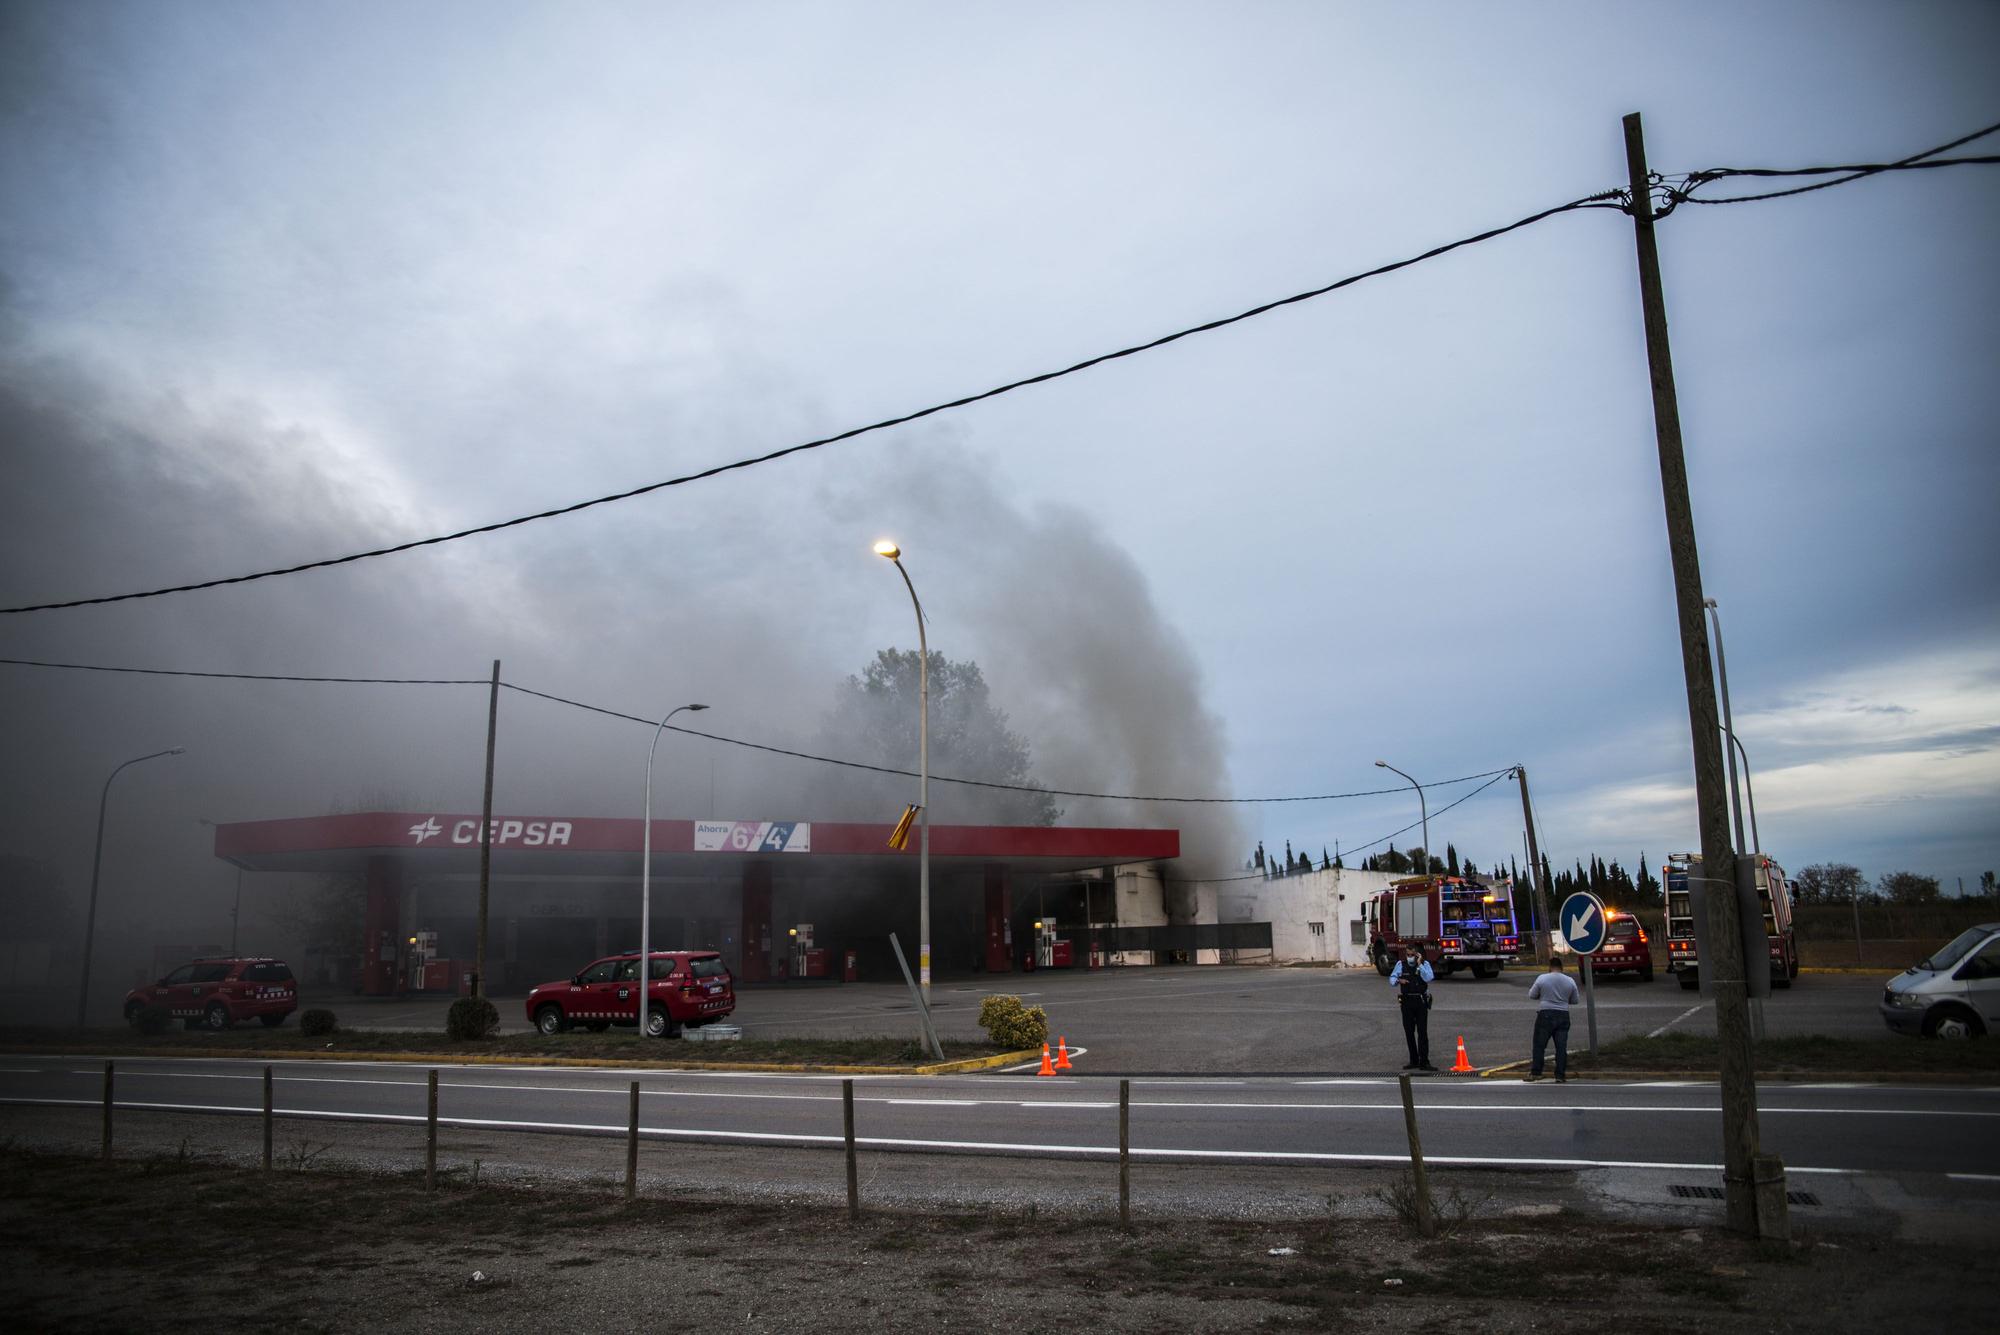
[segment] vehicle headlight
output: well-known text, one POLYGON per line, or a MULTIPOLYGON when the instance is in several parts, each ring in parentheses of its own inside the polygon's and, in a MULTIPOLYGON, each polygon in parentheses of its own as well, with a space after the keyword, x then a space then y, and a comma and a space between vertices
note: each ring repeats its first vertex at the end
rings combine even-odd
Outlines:
POLYGON ((1909 992, 1891 992, 1887 994, 1887 1001, 1893 1006, 1908 1008, 1923 1008, 1927 1003, 1927 999, 1923 995, 1909 992))

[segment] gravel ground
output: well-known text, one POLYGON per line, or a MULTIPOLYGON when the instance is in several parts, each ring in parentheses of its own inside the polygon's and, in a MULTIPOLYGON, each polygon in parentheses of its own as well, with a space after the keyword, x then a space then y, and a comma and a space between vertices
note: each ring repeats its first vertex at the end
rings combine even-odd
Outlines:
POLYGON ((1820 1235, 1771 1253, 1708 1229, 1626 1222, 1581 1212, 1568 1175, 1441 1175, 1438 1193, 1469 1208, 1455 1236, 1421 1242, 1372 1189, 1396 1183, 1385 1173, 1303 1178, 1296 1172, 1145 1168, 1134 1174, 1135 1227, 1119 1229, 1112 1166, 883 1154, 863 1157, 864 1217, 848 1222, 838 1153, 649 1148, 639 1203, 622 1203, 620 1143, 549 1137, 446 1138, 437 1193, 423 1190, 421 1138, 395 1129, 281 1125, 272 1175, 247 1170, 257 1151, 253 1122, 172 1115, 126 1121, 113 1164, 94 1161, 94 1128, 35 1110, 9 1110, 0 1137, 0 1327, 78 1331, 186 1328, 194 1312, 227 1313, 230 1324, 333 1331, 643 1330, 670 1325, 763 1330, 1203 1330, 1231 1327, 1406 1331, 1454 1320, 1497 1331, 1619 1330, 1888 1328, 1931 1317, 1976 1329, 1986 1302, 1963 1276, 1986 1271, 1986 1250, 1893 1243, 1881 1234, 1820 1235))

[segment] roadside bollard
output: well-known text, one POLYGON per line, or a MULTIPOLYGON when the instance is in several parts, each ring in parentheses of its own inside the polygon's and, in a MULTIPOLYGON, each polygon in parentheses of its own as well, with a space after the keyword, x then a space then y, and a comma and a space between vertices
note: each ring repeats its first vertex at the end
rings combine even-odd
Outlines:
POLYGON ((262 1167, 262 1171, 268 1174, 273 1168, 273 1129, 274 1111, 273 1088, 273 1067, 267 1064, 263 1069, 262 1167))
POLYGON ((108 1163, 113 1157, 113 1110, 114 1064, 107 1060, 104 1066, 102 1100, 102 1131, 101 1158, 108 1163))
POLYGON ((636 1197, 636 1180, 638 1156, 638 1139, 640 1104, 639 1082, 635 1080, 630 1083, 628 1136, 625 1193, 626 1202, 632 1202, 636 1197))
POLYGON ((842 1083, 845 1157, 849 1221, 859 1221, 858 1171, 855 1142, 855 1128, 852 1078, 844 1078, 842 1083))
POLYGON ((438 1072, 433 1068, 428 1075, 427 1149, 426 1170, 426 1191, 434 1191, 436 1166, 438 1097, 438 1072))
POLYGON ((1121 1079, 1119 1091, 1119 1208, 1121 1228, 1130 1230, 1129 1137, 1129 1102, 1130 1084, 1129 1079, 1121 1079))

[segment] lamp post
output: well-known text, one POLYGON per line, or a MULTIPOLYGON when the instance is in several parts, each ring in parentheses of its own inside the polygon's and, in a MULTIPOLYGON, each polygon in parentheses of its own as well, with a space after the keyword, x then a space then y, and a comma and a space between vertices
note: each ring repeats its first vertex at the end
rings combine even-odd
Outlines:
MULTIPOLYGON (((709 708, 705 704, 691 703, 672 709, 658 724, 649 749, 646 773, 642 835, 642 926, 639 958, 636 970, 637 1009, 635 1015, 640 1038, 648 1036, 650 1013, 650 903, 651 802, 654 761, 659 739, 667 723, 680 712, 698 712, 709 708)), ((668 1031, 663 1025, 662 1036, 668 1031)))
MULTIPOLYGON (((1702 606, 1708 610, 1714 636, 1723 716, 1723 728, 1726 736, 1733 740, 1735 736, 1732 718, 1726 668, 1726 659, 1720 627, 1718 602, 1713 598, 1704 598, 1702 606)), ((1739 788, 1736 748, 1726 748, 1728 759, 1730 795, 1736 834, 1735 843, 1738 856, 1746 854, 1744 817, 1739 788)))
POLYGON ((1418 869, 1423 875, 1429 875, 1428 867, 1431 856, 1431 849, 1428 837, 1427 816, 1427 806, 1422 787, 1415 779, 1399 769, 1377 759, 1375 766, 1388 769, 1406 779, 1416 790, 1420 803, 1420 812, 1424 845, 1424 865, 1418 869))
POLYGON ((146 760, 185 753, 185 747, 176 747, 134 758, 116 767, 107 778, 101 796, 90 895, 88 904, 76 1023, 79 1030, 85 1023, 88 999, 94 936, 94 918, 97 904, 105 820, 111 783, 123 769, 146 760))
POLYGON ((928 1008, 931 989, 928 796, 928 654, 923 612, 912 582, 901 562, 901 549, 893 540, 883 539, 874 545, 874 553, 894 563, 909 591, 916 614, 920 646, 919 674, 920 686, 919 740, 920 746, 920 778, 918 812, 919 837, 920 922, 919 927, 919 982, 922 1001, 928 1008))
MULTIPOLYGON (((238 948, 238 929, 240 914, 242 879, 243 867, 239 863, 235 869, 235 889, 231 921, 232 925, 229 950, 232 957, 236 955, 238 948)), ((219 823, 205 818, 197 818, 199 823, 212 829, 219 829, 219 823)))
POLYGON ((1749 817, 1752 850, 1756 855, 1761 856, 1761 845, 1755 809, 1751 767, 1747 757, 1747 753, 1738 737, 1733 732, 1728 736, 1736 753, 1741 758, 1743 769, 1743 781, 1749 817))

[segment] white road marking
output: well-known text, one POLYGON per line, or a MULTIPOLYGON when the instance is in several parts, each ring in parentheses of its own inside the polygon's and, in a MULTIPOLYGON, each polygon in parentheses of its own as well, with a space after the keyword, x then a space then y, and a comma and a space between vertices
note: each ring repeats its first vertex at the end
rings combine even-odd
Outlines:
MULTIPOLYGON (((1407 1153, 1382 1154, 1184 1149, 1134 1147, 1129 1152, 1136 1157, 1203 1160, 1407 1164, 1407 1153)), ((1722 1164, 1568 1158, 1426 1155, 1426 1162, 1471 1167, 1661 1169, 1692 1172, 1723 1172, 1722 1164)), ((856 1145, 869 1147, 1115 1157, 1117 1147, 1019 1142, 988 1142, 856 1136, 856 1145)), ((834 1145, 845 1143, 839 1135, 755 1132, 642 1126, 639 1134, 659 1138, 834 1145)), ((518 1121, 440 1116, 439 1125, 463 1128, 568 1131, 624 1135, 628 1129, 624 1124, 518 1121)), ((410 1114, 337 1114, 308 1110, 274 1109, 274 1115, 296 1118, 405 1124, 426 1122, 425 1116, 410 1114)), ((262 1108, 135 1103, 118 1103, 118 1107, 143 1110, 261 1115, 262 1108)), ((1861 1169, 1787 1165, 1788 1174, 1856 1176, 1871 1171, 1861 1169)), ((59 1106, 97 1107, 96 1100, 31 1099, 6 1102, 59 1106)))
POLYGON ((1690 1008, 1658 1028, 1648 1033, 1647 1038, 1653 1038, 1660 1037, 1677 1024, 1707 1007, 1709 1003, 1703 1002, 1690 1008))
POLYGON ((1946 1173, 1948 1180, 1988 1183, 2000 1183, 2000 1175, 1961 1173, 1946 1173))

